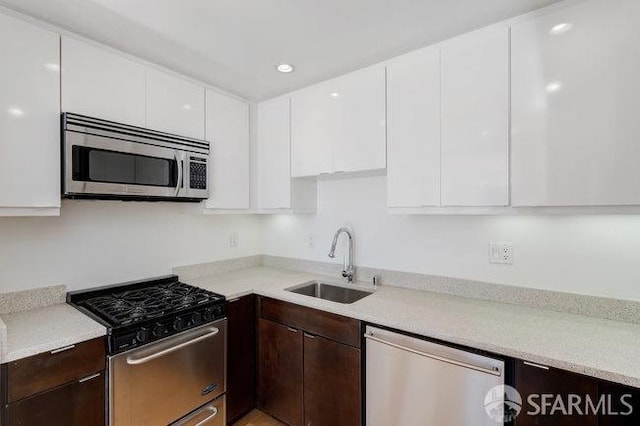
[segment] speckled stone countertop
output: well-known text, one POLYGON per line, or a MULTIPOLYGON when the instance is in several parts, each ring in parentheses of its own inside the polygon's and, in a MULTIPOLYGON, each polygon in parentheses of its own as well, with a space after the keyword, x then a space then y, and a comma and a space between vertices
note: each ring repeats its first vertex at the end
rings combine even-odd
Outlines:
POLYGON ((105 335, 106 328, 66 303, 66 286, 54 286, 39 289, 35 289, 12 293, 0 294, 0 362, 5 363, 105 335))
POLYGON ((56 304, 2 316, 7 331, 5 351, 2 357, 2 363, 9 362, 36 354, 106 335, 106 328, 71 306, 66 304, 56 304))
POLYGON ((381 286, 372 294, 352 304, 341 304, 285 291, 286 288, 317 279, 340 284, 340 279, 306 273, 266 267, 254 267, 235 271, 183 279, 187 283, 217 292, 231 299, 252 293, 327 311, 449 342, 526 360, 640 388, 640 325, 491 301, 481 300, 426 291, 387 286, 381 286))

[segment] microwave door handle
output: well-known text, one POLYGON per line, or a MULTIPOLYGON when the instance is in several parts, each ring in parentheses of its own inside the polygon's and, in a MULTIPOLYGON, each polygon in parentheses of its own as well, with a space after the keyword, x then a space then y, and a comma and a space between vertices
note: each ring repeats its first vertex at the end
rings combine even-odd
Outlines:
POLYGON ((178 194, 182 185, 183 181, 183 166, 181 156, 181 152, 179 151, 175 151, 175 158, 177 163, 178 169, 178 175, 177 184, 175 190, 175 196, 178 196, 178 194))

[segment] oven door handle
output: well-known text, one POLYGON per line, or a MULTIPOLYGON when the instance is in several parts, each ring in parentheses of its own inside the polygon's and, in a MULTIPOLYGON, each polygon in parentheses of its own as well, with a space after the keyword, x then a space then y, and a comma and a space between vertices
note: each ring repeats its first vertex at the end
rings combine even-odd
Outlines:
POLYGON ((178 196, 178 194, 180 190, 183 183, 184 177, 183 172, 182 155, 180 151, 175 151, 175 153, 174 153, 178 168, 178 177, 177 184, 175 190, 175 196, 178 196))
POLYGON ((187 341, 176 345, 145 356, 139 358, 132 356, 127 357, 126 362, 130 365, 138 365, 146 363, 181 349, 212 337, 218 334, 220 330, 218 328, 214 328, 207 333, 203 335, 199 336, 187 341))

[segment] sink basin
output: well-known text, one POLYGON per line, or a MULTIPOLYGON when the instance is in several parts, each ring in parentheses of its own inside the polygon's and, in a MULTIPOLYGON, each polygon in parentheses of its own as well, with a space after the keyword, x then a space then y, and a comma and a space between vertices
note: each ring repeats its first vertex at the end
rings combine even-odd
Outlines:
POLYGON ((372 292, 351 288, 344 287, 318 281, 314 281, 286 289, 288 291, 304 295, 331 301, 344 304, 348 304, 353 303, 373 293, 372 292))

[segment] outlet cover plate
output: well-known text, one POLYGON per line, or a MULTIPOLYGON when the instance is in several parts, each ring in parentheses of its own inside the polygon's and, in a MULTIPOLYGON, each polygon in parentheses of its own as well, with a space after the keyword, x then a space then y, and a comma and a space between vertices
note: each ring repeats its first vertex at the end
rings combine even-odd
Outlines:
POLYGON ((502 264, 513 265, 513 245, 510 243, 489 243, 489 262, 493 264, 502 264))

